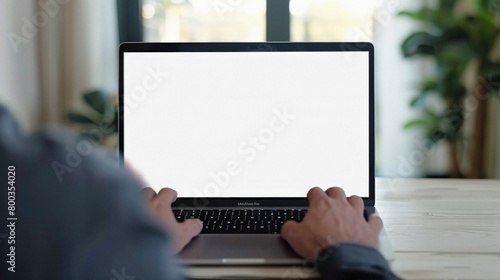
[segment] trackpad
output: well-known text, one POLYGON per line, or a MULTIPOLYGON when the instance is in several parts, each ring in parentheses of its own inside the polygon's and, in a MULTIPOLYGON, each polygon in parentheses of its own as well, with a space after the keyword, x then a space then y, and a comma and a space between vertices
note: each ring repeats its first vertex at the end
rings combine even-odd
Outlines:
POLYGON ((193 264, 208 265, 212 264, 229 265, 251 265, 274 264, 289 264, 300 263, 302 259, 291 248, 279 235, 257 234, 203 234, 193 239, 178 255, 182 262, 189 264, 193 264))

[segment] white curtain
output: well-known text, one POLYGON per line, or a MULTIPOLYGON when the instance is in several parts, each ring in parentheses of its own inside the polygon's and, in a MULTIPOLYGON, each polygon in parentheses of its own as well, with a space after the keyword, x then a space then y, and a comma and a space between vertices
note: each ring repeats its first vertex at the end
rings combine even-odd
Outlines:
MULTIPOLYGON (((40 59, 39 69, 41 80, 41 116, 44 123, 60 122, 63 115, 70 110, 83 109, 81 98, 82 92, 93 89, 102 89, 109 93, 117 94, 118 44, 118 38, 116 8, 116 0, 63 0, 70 2, 60 6, 60 12, 40 31, 38 48, 40 59)), ((42 6, 38 6, 39 10, 43 10, 42 6)))
POLYGON ((118 67, 118 38, 116 8, 116 0, 48 0, 14 1, 8 0, 0 11, 2 22, 0 26, 0 35, 8 40, 1 40, 0 57, 0 102, 12 110, 24 128, 31 130, 43 125, 63 122, 65 113, 72 110, 84 108, 81 98, 82 93, 87 90, 100 89, 116 95, 118 87, 117 77, 118 67))
POLYGON ((24 129, 31 130, 35 129, 39 124, 40 100, 38 83, 37 42, 35 38, 25 38, 22 31, 24 23, 22 18, 30 18, 34 13, 36 4, 32 1, 10 1, 3 1, 0 11, 0 45, 0 103, 8 108, 16 117, 24 129), (18 41, 23 43, 16 44, 18 41))

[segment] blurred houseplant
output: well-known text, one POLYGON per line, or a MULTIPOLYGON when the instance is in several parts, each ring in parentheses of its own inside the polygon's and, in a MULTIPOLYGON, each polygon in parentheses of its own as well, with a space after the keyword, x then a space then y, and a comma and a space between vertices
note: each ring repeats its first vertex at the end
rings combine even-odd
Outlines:
POLYGON ((86 114, 75 112, 66 113, 66 119, 70 122, 80 125, 82 128, 81 134, 102 145, 109 148, 117 148, 118 119, 117 100, 116 96, 110 96, 98 90, 95 90, 84 93, 82 97, 84 101, 90 108, 86 114))
POLYGON ((425 7, 416 12, 403 11, 398 14, 422 22, 427 30, 413 33, 403 41, 401 47, 405 57, 431 57, 436 67, 436 74, 424 81, 417 95, 411 102, 411 106, 422 110, 422 117, 407 123, 404 128, 417 127, 424 127, 429 147, 440 141, 446 141, 449 145, 449 152, 450 168, 448 176, 453 177, 461 177, 480 178, 484 177, 484 163, 485 129, 487 114, 487 103, 493 93, 498 95, 500 83, 500 64, 495 61, 495 53, 498 49, 497 39, 500 31, 495 21, 498 11, 499 0, 473 0, 473 12, 465 15, 456 13, 456 6, 459 1, 453 0, 439 0, 435 8, 425 7), (463 130, 464 118, 469 114, 474 115, 474 123, 470 146, 466 149, 465 140, 463 130), (472 95, 468 95, 464 81, 471 68, 473 70, 476 84, 472 95), (467 173, 462 168, 463 154, 469 152, 470 169, 467 173), (445 105, 444 110, 436 109, 431 102, 430 96, 440 99, 445 105), (466 99, 473 104, 463 104, 466 99))

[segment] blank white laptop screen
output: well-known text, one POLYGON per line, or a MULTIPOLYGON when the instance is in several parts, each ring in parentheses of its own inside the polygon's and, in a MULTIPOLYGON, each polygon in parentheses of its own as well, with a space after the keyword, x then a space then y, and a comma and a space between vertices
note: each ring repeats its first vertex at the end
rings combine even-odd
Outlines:
POLYGON ((335 185, 345 189, 347 195, 355 194, 366 198, 369 193, 369 52, 132 52, 124 54, 124 160, 140 173, 149 186, 156 190, 166 187, 176 189, 180 197, 303 197, 311 187, 318 186, 324 189, 335 185))

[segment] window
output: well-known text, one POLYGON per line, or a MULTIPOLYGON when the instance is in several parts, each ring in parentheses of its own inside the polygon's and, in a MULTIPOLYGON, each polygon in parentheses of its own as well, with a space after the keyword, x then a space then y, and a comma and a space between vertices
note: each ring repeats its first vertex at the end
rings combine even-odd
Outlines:
POLYGON ((382 4, 383 0, 272 0, 268 3, 264 0, 143 0, 142 13, 145 41, 187 42, 206 41, 255 41, 278 40, 303 41, 370 41, 373 32, 369 29, 372 25, 374 10, 382 4), (266 39, 266 23, 270 25, 267 30, 266 39))
POLYGON ((364 0, 290 0, 291 26, 291 41, 371 41, 373 34, 373 15, 377 7, 381 7, 382 1, 372 0, 368 1, 364 0))
POLYGON ((162 41, 171 42, 182 41, 186 42, 207 41, 265 41, 265 32, 266 0, 253 0, 249 1, 239 0, 217 0, 213 1, 203 0, 193 0, 189 1, 177 0, 144 0, 142 11, 144 30, 144 41, 162 41))

